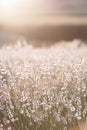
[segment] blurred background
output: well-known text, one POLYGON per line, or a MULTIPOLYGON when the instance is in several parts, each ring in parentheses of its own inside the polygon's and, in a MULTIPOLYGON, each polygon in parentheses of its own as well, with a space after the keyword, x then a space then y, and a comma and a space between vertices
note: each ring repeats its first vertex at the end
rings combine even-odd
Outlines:
POLYGON ((59 41, 63 40, 66 41, 70 41, 74 39, 80 39, 84 41, 86 41, 87 39, 87 0, 0 0, 0 45, 6 44, 9 43, 13 43, 18 40, 22 41, 25 40, 29 42, 30 41, 31 41, 37 45, 40 44, 44 44, 42 43, 50 44, 59 41))

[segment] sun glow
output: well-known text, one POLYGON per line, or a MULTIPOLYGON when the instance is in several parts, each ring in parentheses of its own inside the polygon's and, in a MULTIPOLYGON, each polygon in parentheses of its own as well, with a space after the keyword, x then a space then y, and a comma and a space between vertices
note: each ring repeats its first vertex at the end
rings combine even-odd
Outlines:
POLYGON ((2 0, 1 2, 1 6, 4 8, 9 8, 7 9, 14 7, 14 6, 17 2, 17 0, 2 0))
POLYGON ((13 14, 13 13, 16 9, 18 2, 19 1, 21 0, 1 0, 1 4, 0 2, 1 6, 2 13, 3 17, 5 14, 5 17, 9 15, 9 16, 13 14))
POLYGON ((1 8, 3 12, 8 13, 10 13, 14 10, 17 12, 23 11, 22 12, 26 10, 27 8, 29 13, 30 11, 31 13, 36 10, 37 12, 38 8, 37 7, 39 3, 39 0, 34 1, 32 0, 1 0, 0 3, 0 8, 1 8), (34 9, 35 9, 35 10, 34 11, 34 9))
POLYGON ((34 1, 32 0, 1 0, 0 3, 0 15, 2 23, 6 25, 6 24, 10 25, 8 24, 20 24, 24 23, 23 24, 30 21, 31 22, 32 22, 32 18, 34 13, 35 13, 35 10, 39 10, 37 8, 38 2, 39 0, 34 1))
POLYGON ((2 18, 5 18, 10 19, 7 17, 11 17, 12 15, 16 15, 15 14, 16 9, 18 12, 17 5, 19 0, 1 0, 0 5, 2 16, 2 18))

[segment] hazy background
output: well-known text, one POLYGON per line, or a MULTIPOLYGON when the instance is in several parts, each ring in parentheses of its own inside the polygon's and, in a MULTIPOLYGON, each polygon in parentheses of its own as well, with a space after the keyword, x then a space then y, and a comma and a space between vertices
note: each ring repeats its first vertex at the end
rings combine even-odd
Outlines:
POLYGON ((29 41, 37 41, 45 42, 43 41, 52 42, 63 40, 69 40, 78 39, 87 40, 87 0, 0 0, 0 43, 4 43, 13 42, 17 40, 18 39, 22 40, 25 39, 29 41))

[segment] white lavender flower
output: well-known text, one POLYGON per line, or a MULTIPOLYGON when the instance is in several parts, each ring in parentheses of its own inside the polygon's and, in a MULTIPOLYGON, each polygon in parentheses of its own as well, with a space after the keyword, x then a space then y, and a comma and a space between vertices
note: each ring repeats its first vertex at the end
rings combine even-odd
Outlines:
POLYGON ((69 128, 79 124, 80 121, 85 122, 87 118, 87 56, 86 54, 87 50, 87 46, 83 45, 82 47, 78 48, 78 43, 81 41, 72 41, 74 42, 64 45, 63 43, 58 45, 53 46, 48 48, 34 48, 29 45, 21 46, 17 45, 5 47, 0 48, 0 127, 8 128, 5 130, 41 130, 39 129, 46 130, 59 130, 57 129, 65 130, 69 130, 69 128))

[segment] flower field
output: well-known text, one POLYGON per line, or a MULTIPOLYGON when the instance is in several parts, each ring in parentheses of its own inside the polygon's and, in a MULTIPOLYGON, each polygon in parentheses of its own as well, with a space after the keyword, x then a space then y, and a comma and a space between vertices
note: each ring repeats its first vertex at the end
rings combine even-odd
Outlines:
POLYGON ((86 126, 87 120, 87 45, 81 41, 75 40, 71 42, 61 42, 49 47, 35 48, 31 45, 28 45, 25 41, 22 45, 19 40, 16 45, 12 45, 4 46, 0 48, 0 128, 6 130, 87 130, 87 124, 86 126))

